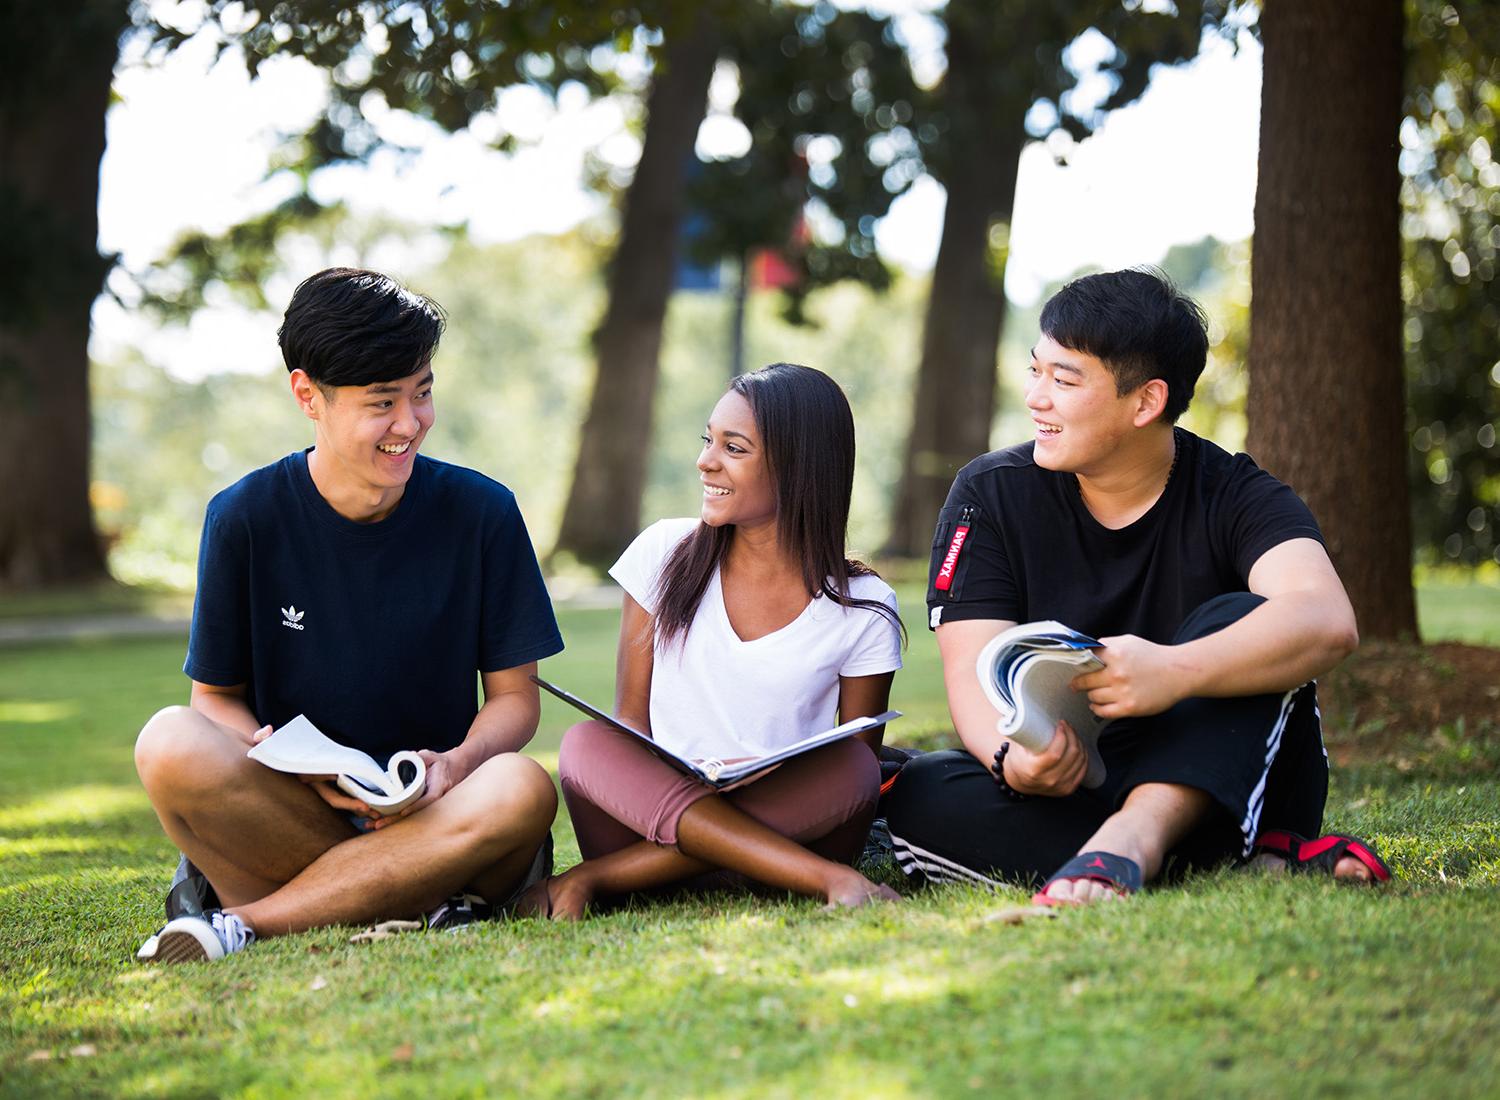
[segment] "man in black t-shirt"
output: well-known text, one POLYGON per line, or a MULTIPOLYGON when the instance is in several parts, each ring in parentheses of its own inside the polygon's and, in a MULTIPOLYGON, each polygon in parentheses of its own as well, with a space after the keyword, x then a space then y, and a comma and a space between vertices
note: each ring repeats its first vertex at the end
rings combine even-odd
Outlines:
MULTIPOLYGON (((1206 363, 1206 325, 1201 311, 1155 272, 1125 271, 1076 279, 1046 304, 1030 365, 1025 400, 1036 428, 1033 441, 980 457, 960 471, 940 515, 934 543, 927 605, 940 648, 951 715, 966 751, 928 754, 909 764, 887 797, 886 810, 899 864, 932 879, 1039 882, 1038 904, 1080 904, 1133 892, 1173 860, 1187 866, 1249 855, 1262 829, 1317 836, 1328 782, 1312 680, 1333 667, 1358 644, 1354 616, 1312 516, 1294 492, 1253 464, 1175 426, 1206 363), (987 641, 1015 623, 1051 619, 1102 639, 1103 669, 1075 679, 1095 714, 1110 721, 1098 743, 1108 773, 1099 788, 1082 787, 1088 753, 1065 721, 1044 751, 1033 753, 1003 737, 976 673, 976 658, 987 641)), ((1353 841, 1318 849, 1324 866, 1345 878, 1379 877, 1384 868, 1353 841)))
POLYGON ((485 476, 417 454, 434 419, 432 359, 445 322, 436 304, 373 272, 330 268, 297 287, 279 334, 294 400, 314 425, 314 446, 247 475, 213 498, 205 518, 186 671, 192 682, 189 707, 170 707, 151 718, 136 742, 137 770, 166 832, 185 856, 167 903, 168 922, 137 954, 143 961, 174 962, 221 958, 262 936, 434 912, 446 918, 501 904, 550 871, 550 834, 557 798, 546 770, 518 752, 535 733, 541 705, 529 674, 563 646, 526 529, 511 492, 485 476), (400 814, 384 815, 320 777, 282 774, 247 758, 248 749, 300 713, 333 739, 384 759, 399 749, 418 750, 426 766, 426 793, 400 814), (458 906, 443 901, 463 889, 458 906))

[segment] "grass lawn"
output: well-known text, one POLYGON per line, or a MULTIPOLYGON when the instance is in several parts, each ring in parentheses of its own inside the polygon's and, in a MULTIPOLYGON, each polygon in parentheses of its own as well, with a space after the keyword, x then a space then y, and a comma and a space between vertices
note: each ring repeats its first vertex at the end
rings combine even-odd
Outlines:
MULTIPOLYGON (((133 775, 133 733, 156 707, 185 698, 181 640, 128 640, 0 649, 0 1095, 158 1096, 778 1095, 941 1096, 989 1093, 1133 1096, 1496 1095, 1500 1040, 1500 729, 1484 718, 1441 736, 1414 730, 1423 750, 1335 772, 1328 820, 1377 841, 1401 880, 1385 891, 1342 889, 1320 880, 1266 881, 1227 870, 1118 904, 1015 925, 996 918, 1025 895, 956 888, 911 891, 905 904, 830 916, 810 901, 723 896, 627 909, 568 928, 527 921, 350 946, 346 929, 269 940, 220 964, 156 969, 133 966, 132 951, 159 922, 162 889, 175 857, 133 775)), ((889 734, 895 743, 932 739, 945 725, 935 654, 915 592, 903 591, 913 645, 892 702, 908 714, 889 734)), ((598 702, 611 698, 615 614, 564 611, 568 653, 545 663, 543 674, 598 702)), ((1493 591, 1423 592, 1428 636, 1500 642, 1493 591)), ((571 712, 549 700, 533 751, 550 767, 571 712)), ((555 827, 562 867, 578 858, 565 811, 555 827)))

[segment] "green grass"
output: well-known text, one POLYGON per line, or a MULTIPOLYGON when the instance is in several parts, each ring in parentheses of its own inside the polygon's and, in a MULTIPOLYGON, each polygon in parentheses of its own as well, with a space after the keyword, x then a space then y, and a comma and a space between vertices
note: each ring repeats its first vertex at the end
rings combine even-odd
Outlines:
MULTIPOLYGON (((939 1096, 994 1093, 1084 1095, 1493 1095, 1500 1057, 1500 778, 1500 739, 1491 723, 1452 739, 1425 739, 1404 770, 1373 764, 1335 774, 1328 818, 1372 837, 1392 859, 1401 881, 1379 892, 1218 872, 1114 906, 1015 925, 988 919, 1025 896, 955 888, 913 892, 902 905, 829 917, 812 902, 722 895, 628 909, 568 928, 521 921, 352 947, 342 929, 271 940, 217 965, 163 969, 134 967, 129 956, 159 920, 161 889, 174 858, 132 773, 133 733, 156 707, 185 697, 180 638, 0 649, 0 1095, 202 1096, 781 1095, 939 1096)), ((599 702, 611 697, 615 614, 571 610, 562 615, 569 651, 545 664, 544 674, 599 702)), ((935 736, 945 721, 933 642, 912 613, 913 645, 892 702, 909 714, 890 733, 895 742, 935 736)), ((534 752, 550 765, 571 712, 548 702, 534 752)), ((555 827, 563 866, 578 858, 565 812, 555 827)), ((1444 627, 1463 637, 1467 599, 1444 627)))
POLYGON ((1419 627, 1425 642, 1458 641, 1490 646, 1500 646, 1500 584, 1433 583, 1418 585, 1417 592, 1419 627))

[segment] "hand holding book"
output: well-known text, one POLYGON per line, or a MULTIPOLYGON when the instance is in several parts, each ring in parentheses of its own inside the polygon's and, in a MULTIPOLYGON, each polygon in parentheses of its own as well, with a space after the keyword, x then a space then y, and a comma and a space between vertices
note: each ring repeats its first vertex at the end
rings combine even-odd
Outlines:
POLYGON ((299 715, 250 749, 248 756, 273 769, 306 777, 331 775, 340 790, 382 815, 395 815, 421 799, 426 787, 427 763, 419 753, 405 751, 394 754, 383 769, 370 755, 356 749, 338 744, 325 736, 303 715, 299 715))
POLYGON ((1001 734, 1032 753, 1046 753, 1057 733, 1059 721, 1065 721, 1077 735, 1089 757, 1083 785, 1092 788, 1103 782, 1106 770, 1097 749, 1097 738, 1105 722, 1091 711, 1087 695, 1073 689, 1072 682, 1080 675, 1105 668, 1095 651, 1102 643, 1053 620, 1018 625, 997 635, 981 650, 976 661, 976 673, 987 698, 1001 716, 996 727, 1001 734))

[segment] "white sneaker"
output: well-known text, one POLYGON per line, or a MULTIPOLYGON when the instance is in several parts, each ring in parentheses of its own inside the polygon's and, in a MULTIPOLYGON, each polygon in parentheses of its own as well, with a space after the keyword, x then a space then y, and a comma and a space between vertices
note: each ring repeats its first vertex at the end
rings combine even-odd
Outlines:
POLYGON ((138 961, 154 963, 174 963, 215 960, 243 949, 255 941, 255 933, 235 915, 211 910, 202 916, 182 916, 169 921, 154 935, 148 938, 137 953, 138 961))

